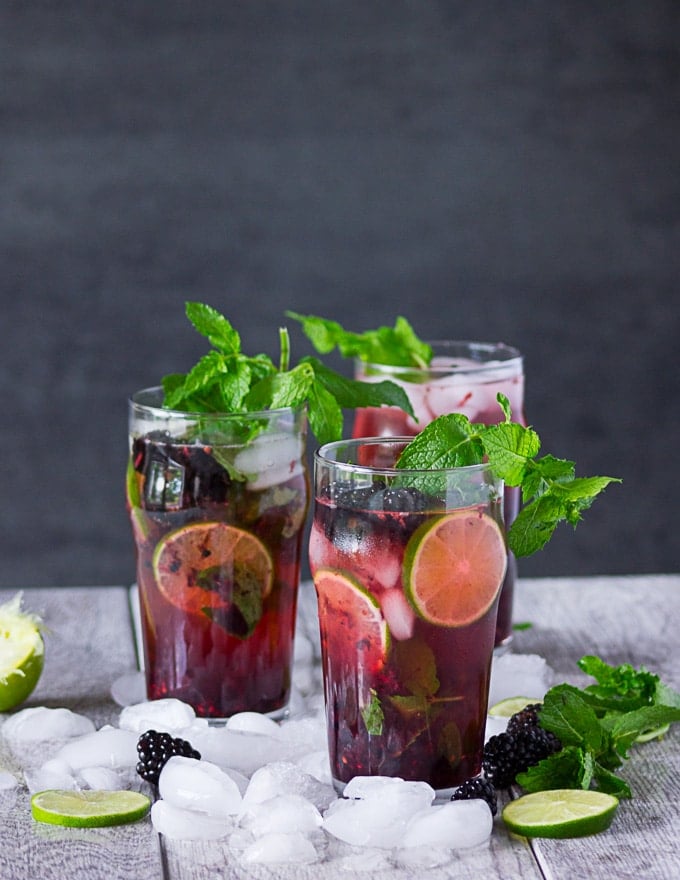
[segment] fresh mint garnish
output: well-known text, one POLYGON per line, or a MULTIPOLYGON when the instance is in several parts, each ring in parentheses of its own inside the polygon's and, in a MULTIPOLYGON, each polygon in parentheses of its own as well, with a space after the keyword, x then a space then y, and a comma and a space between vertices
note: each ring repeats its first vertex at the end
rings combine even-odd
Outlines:
MULTIPOLYGON (((388 405, 400 407, 412 416, 412 407, 404 391, 392 382, 366 383, 346 379, 312 358, 304 358, 294 367, 289 366, 290 344, 286 328, 280 328, 280 357, 278 366, 265 354, 249 356, 242 352, 240 336, 228 320, 213 308, 202 303, 188 302, 186 306, 187 317, 197 331, 208 339, 212 347, 187 374, 169 374, 162 379, 165 407, 187 412, 245 414, 280 408, 307 406, 310 427, 320 444, 339 439, 342 435, 344 408, 388 405)), ((260 430, 250 419, 244 419, 241 441, 246 443, 260 430)), ((231 419, 230 430, 235 426, 231 419)))
POLYGON ((358 333, 345 330, 338 322, 311 315, 304 316, 292 311, 287 311, 286 315, 300 323, 305 334, 319 354, 328 354, 337 348, 342 356, 349 358, 357 357, 365 362, 395 366, 428 367, 432 357, 432 350, 430 346, 418 338, 410 324, 404 317, 398 316, 393 327, 382 326, 376 329, 358 333))
POLYGON ((517 782, 528 792, 557 788, 596 788, 619 797, 632 797, 630 785, 616 773, 629 756, 629 750, 644 734, 680 720, 680 695, 661 682, 659 677, 642 668, 638 670, 627 664, 616 667, 608 665, 598 657, 586 656, 579 661, 579 667, 596 678, 598 682, 582 689, 566 684, 555 686, 546 693, 539 715, 540 727, 555 734, 561 741, 563 749, 517 775, 517 782))
POLYGON ((440 416, 432 422, 404 448, 397 463, 397 469, 435 470, 433 474, 423 474, 423 489, 427 491, 428 481, 437 481, 436 470, 480 464, 487 461, 494 473, 509 486, 522 487, 523 508, 508 531, 508 546, 516 556, 527 556, 541 549, 549 540, 559 522, 566 520, 574 526, 580 521, 582 513, 610 483, 621 481, 612 477, 576 477, 574 463, 548 455, 537 458, 541 445, 539 436, 533 429, 513 422, 509 402, 504 395, 498 394, 497 398, 506 419, 495 426, 473 423, 464 415, 457 413, 440 416))
POLYGON ((378 736, 382 735, 384 720, 384 715, 380 701, 375 690, 370 689, 371 699, 369 703, 361 709, 361 713, 367 732, 371 736, 378 736))

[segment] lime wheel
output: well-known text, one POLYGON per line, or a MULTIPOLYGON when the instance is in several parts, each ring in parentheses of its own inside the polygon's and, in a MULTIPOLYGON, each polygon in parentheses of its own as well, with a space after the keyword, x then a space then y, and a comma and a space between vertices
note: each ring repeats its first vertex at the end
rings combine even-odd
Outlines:
POLYGON ((406 594, 418 616, 433 624, 445 627, 464 627, 480 619, 491 607, 501 587, 507 564, 507 554, 503 532, 495 520, 488 515, 478 511, 460 510, 425 522, 410 538, 404 557, 404 581, 406 594))
POLYGON ((160 592, 168 602, 188 613, 203 614, 220 623, 222 611, 237 606, 250 629, 261 615, 263 599, 271 592, 273 581, 273 562, 267 549, 259 539, 251 533, 222 522, 201 522, 184 526, 166 535, 157 545, 153 557, 153 567, 156 583, 160 592))
POLYGON ((337 569, 321 568, 314 573, 314 582, 318 598, 320 630, 329 656, 344 659, 353 666, 359 657, 361 666, 374 670, 380 668, 384 663, 390 644, 389 630, 377 599, 350 575, 337 569))

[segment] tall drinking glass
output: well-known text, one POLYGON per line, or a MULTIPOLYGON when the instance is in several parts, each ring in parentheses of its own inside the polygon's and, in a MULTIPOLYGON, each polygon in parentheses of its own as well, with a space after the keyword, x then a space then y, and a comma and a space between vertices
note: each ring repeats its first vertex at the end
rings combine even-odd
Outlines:
POLYGON ((315 502, 309 554, 318 601, 331 770, 337 791, 356 775, 384 775, 426 781, 441 794, 480 772, 498 599, 507 561, 503 530, 503 484, 483 465, 433 471, 398 470, 393 466, 409 438, 347 440, 322 446, 315 456, 315 502))
MULTIPOLYGON (((401 410, 392 407, 368 408, 357 411, 353 431, 354 437, 408 435, 413 436, 438 416, 454 412, 462 412, 473 422, 493 424, 502 420, 503 416, 496 399, 499 392, 504 394, 511 404, 514 420, 524 425, 524 384, 523 357, 517 349, 503 344, 465 341, 432 342, 433 354, 431 365, 425 368, 393 366, 355 361, 355 377, 364 381, 378 381, 389 379, 403 387, 410 399, 417 418, 417 422, 401 410)), ((512 605, 517 570, 515 556, 509 553, 507 572, 499 605, 495 643, 497 649, 506 646, 512 638, 512 605)), ((505 487, 505 523, 508 528, 519 513, 520 489, 512 487, 505 487)))
POLYGON ((200 716, 222 718, 246 709, 278 716, 284 713, 290 696, 292 655, 302 536, 309 496, 305 454, 306 416, 303 410, 284 409, 243 415, 192 413, 164 409, 162 388, 149 388, 134 395, 129 404, 130 454, 127 479, 128 506, 137 553, 137 576, 141 613, 148 698, 176 697, 192 705, 200 716))

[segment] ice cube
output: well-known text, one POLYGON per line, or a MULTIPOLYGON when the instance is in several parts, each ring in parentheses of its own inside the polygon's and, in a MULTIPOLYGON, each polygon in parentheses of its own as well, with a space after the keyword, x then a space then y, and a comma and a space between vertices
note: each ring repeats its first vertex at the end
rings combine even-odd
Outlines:
POLYGON ((136 747, 138 736, 130 731, 106 726, 95 732, 78 738, 64 745, 57 753, 55 757, 67 763, 72 770, 78 770, 89 767, 110 767, 116 769, 124 769, 136 766, 138 758, 136 747))
POLYGON ((16 788, 19 784, 18 780, 13 774, 6 771, 0 771, 0 791, 5 791, 10 790, 16 788))
POLYGON ((237 470, 248 476, 248 488, 255 491, 262 490, 285 482, 302 473, 303 467, 304 449, 302 437, 290 434, 261 434, 245 447, 235 456, 234 465, 237 470))
POLYGON ((332 786, 332 777, 328 752, 327 749, 323 749, 308 753, 297 759, 296 763, 299 768, 316 779, 320 782, 328 786, 332 786))
POLYGON ((229 768, 234 769, 248 777, 269 761, 278 760, 287 760, 295 750, 292 745, 278 738, 257 734, 249 734, 220 727, 207 727, 205 728, 192 730, 189 739, 194 748, 198 750, 203 758, 216 764, 224 769, 229 768))
POLYGON ((381 777, 354 777, 345 788, 344 797, 333 802, 324 815, 324 829, 334 836, 352 845, 391 848, 399 845, 408 823, 419 811, 429 808, 435 797, 435 790, 425 782, 405 781, 399 778, 381 777))
POLYGON ((297 754, 301 756, 309 752, 327 748, 327 736, 325 718, 318 715, 289 719, 280 726, 280 738, 295 747, 297 754))
POLYGON ((491 671, 489 701, 490 706, 502 700, 510 697, 523 696, 536 701, 540 701, 550 687, 553 674, 545 659, 539 655, 531 654, 516 654, 509 652, 499 656, 494 656, 491 671))
POLYGON ((164 800, 156 800, 151 809, 151 820, 155 830, 169 838, 180 840, 204 840, 219 839, 228 835, 232 827, 231 823, 223 818, 218 818, 191 810, 182 809, 172 805, 164 800))
MULTIPOLYGON (((197 721, 195 711, 190 705, 174 698, 165 698, 157 700, 147 701, 126 706, 122 709, 119 719, 119 725, 121 729, 133 731, 140 734, 148 730, 155 730, 161 732, 167 732, 174 736, 178 735, 187 728, 194 726, 197 721)), ((207 726, 207 722, 204 718, 200 720, 207 726)))
POLYGON ((308 834, 312 833, 321 827, 322 819, 320 812, 309 800, 298 795, 291 795, 279 794, 268 800, 255 804, 251 804, 248 814, 243 822, 256 838, 274 832, 286 833, 297 832, 308 834))
POLYGON ((52 789, 74 790, 78 787, 74 772, 67 762, 58 758, 54 758, 47 761, 36 769, 24 771, 24 778, 28 789, 30 793, 52 789))
POLYGON ((278 724, 266 715, 256 712, 244 711, 231 716, 226 723, 226 728, 229 730, 244 733, 251 733, 267 735, 273 737, 278 738, 280 734, 280 728, 278 724))
POLYGON ((247 863, 276 864, 309 864, 318 860, 318 856, 314 846, 309 839, 299 832, 287 833, 272 832, 259 838, 244 850, 241 856, 242 860, 247 863))
POLYGON ((104 767, 87 767, 80 770, 77 776, 77 781, 80 787, 95 790, 107 790, 112 791, 125 789, 127 781, 124 774, 110 768, 104 767))
POLYGON ((53 739, 66 739, 91 733, 95 731, 95 725, 90 719, 65 708, 32 707, 20 711, 7 719, 2 727, 3 736, 14 743, 24 743, 42 741, 53 739))
POLYGON ((147 697, 145 675, 143 671, 138 671, 125 674, 117 678, 113 683, 111 687, 111 695, 113 699, 119 706, 124 707, 145 702, 147 697))
POLYGON ((424 847, 467 848, 477 846, 485 842, 491 835, 493 820, 491 811, 485 801, 478 799, 453 801, 444 804, 431 806, 419 812, 411 818, 400 842, 401 847, 424 847))
POLYGON ((380 595, 380 603, 383 615, 388 625, 390 633, 396 640, 404 640, 410 638, 413 634, 416 617, 412 608, 401 589, 395 588, 383 591, 380 595))
POLYGON ((214 818, 224 818, 238 813, 241 809, 242 799, 237 783, 217 766, 207 761, 173 755, 167 762, 161 771, 159 781, 159 792, 162 799, 176 808, 206 813, 214 818))
POLYGON ((243 799, 243 809, 246 813, 251 806, 261 803, 278 795, 297 794, 312 802, 320 810, 324 809, 337 797, 332 787, 322 783, 293 763, 281 761, 268 763, 260 768, 253 774, 243 799))

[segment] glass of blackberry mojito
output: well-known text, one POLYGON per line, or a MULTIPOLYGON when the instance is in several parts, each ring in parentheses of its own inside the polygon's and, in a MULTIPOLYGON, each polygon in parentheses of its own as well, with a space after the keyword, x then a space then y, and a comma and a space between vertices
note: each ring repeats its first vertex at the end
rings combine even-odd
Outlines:
POLYGON ((292 653, 302 534, 308 503, 308 479, 305 461, 306 414, 303 407, 234 414, 178 411, 164 408, 162 387, 138 391, 129 403, 130 455, 127 480, 127 499, 137 552, 137 577, 140 602, 148 698, 176 697, 192 705, 200 716, 221 718, 246 710, 278 715, 284 713, 290 694, 292 653))
POLYGON ((340 792, 355 775, 382 775, 427 781, 441 794, 480 772, 498 601, 507 563, 503 521, 503 484, 485 464, 436 470, 407 470, 394 467, 410 437, 355 439, 322 445, 315 457, 315 500, 309 554, 318 601, 330 759, 335 788, 340 792))
MULTIPOLYGON (((523 357, 517 349, 503 344, 462 341, 431 342, 432 358, 428 365, 419 366, 398 366, 367 362, 359 358, 355 359, 355 377, 365 382, 377 382, 387 379, 404 388, 411 402, 417 421, 405 412, 394 407, 374 407, 357 410, 354 423, 353 437, 408 435, 414 436, 438 416, 454 412, 464 413, 471 421, 488 425, 498 423, 503 417, 497 403, 498 392, 508 398, 516 421, 524 425, 524 384, 523 357)), ((515 557, 509 553, 507 570, 499 604, 495 645, 500 648, 508 644, 512 635, 512 609, 516 567, 515 557)), ((507 486, 505 492, 505 526, 509 527, 518 514, 520 498, 519 488, 507 486)))

